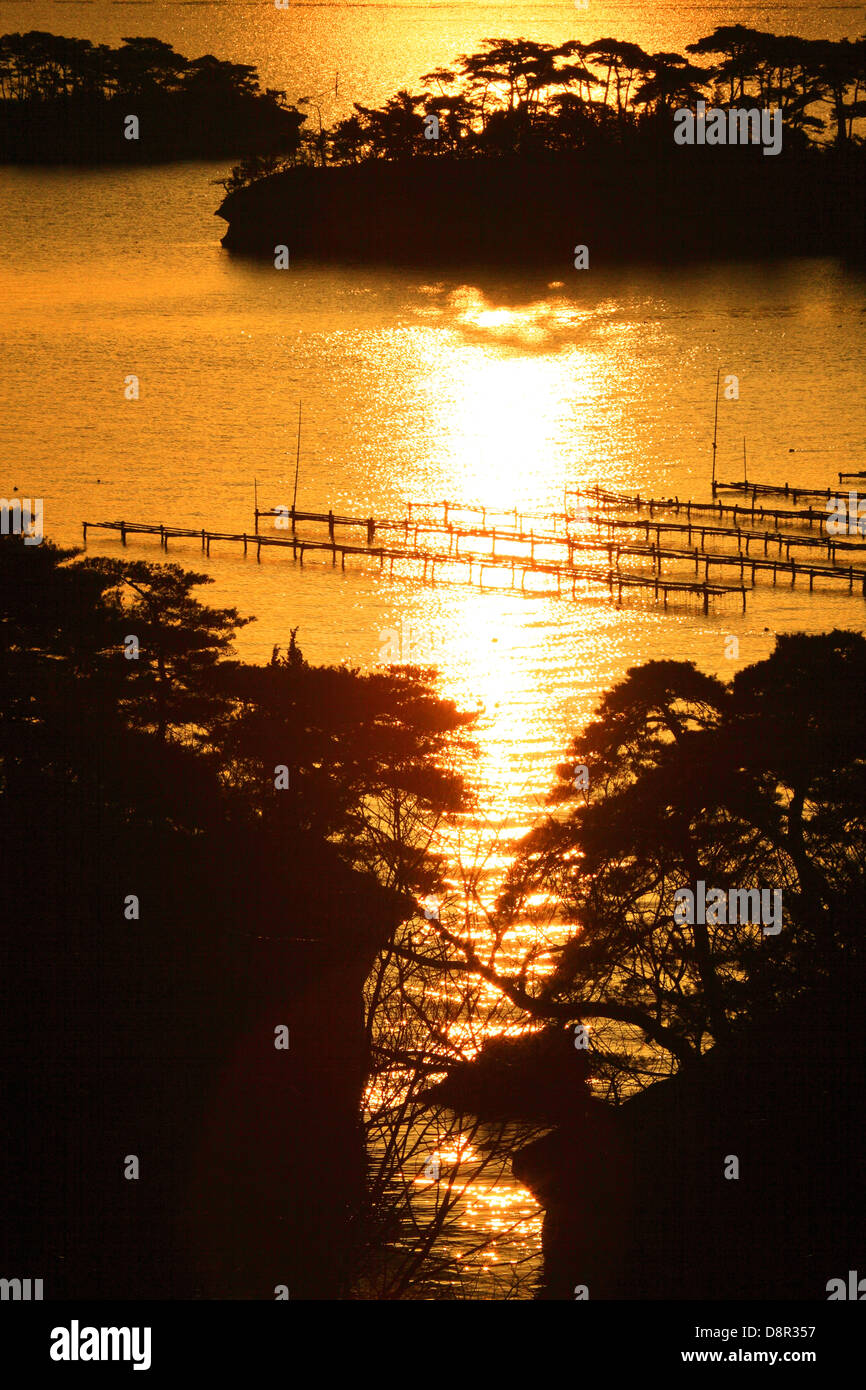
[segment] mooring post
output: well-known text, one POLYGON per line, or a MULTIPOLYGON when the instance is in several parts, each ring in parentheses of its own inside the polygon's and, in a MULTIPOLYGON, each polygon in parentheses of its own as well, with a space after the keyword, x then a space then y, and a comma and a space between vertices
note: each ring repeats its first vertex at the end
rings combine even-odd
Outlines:
POLYGON ((201 542, 202 552, 206 551, 205 550, 205 530, 206 529, 202 528, 201 535, 201 542))
POLYGON ((83 524, 83 543, 86 548, 87 542, 87 524, 85 521, 83 524))
POLYGON ((706 583, 703 588, 703 610, 704 614, 708 614, 709 606, 709 590, 706 583))
POLYGON ((243 535, 244 555, 247 556, 247 533, 244 533, 243 535))
POLYGON ((166 545, 165 528, 163 524, 160 524, 160 532, 161 544, 164 549, 166 545))
POLYGON ((125 547, 126 543, 126 530, 125 523, 121 522, 120 525, 121 542, 125 547))

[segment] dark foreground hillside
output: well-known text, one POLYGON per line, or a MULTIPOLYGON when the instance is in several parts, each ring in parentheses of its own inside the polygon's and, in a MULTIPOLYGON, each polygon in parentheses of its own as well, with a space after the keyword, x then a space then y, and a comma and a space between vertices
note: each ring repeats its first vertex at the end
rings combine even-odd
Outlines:
POLYGON ((794 1006, 748 1029, 734 1044, 713 1048, 693 1074, 658 1083, 615 1110, 597 1102, 515 1156, 514 1171, 544 1206, 544 1298, 574 1299, 576 1286, 585 1284, 590 1299, 827 1300, 829 1281, 863 1270, 866 1245, 866 1165, 862 1145, 862 1117, 866 1086, 866 1010, 862 971, 824 981, 794 1006))
POLYGON ((206 579, 175 567, 92 559, 5 535, 0 542, 0 848, 10 872, 0 944, 0 1090, 8 1122, 0 1149, 0 1265, 6 1278, 42 1279, 45 1299, 246 1298, 336 1298, 348 1294, 358 1255, 367 1177, 361 1107, 370 1064, 363 989, 378 952, 413 909, 412 891, 434 882, 423 852, 398 877, 390 865, 407 851, 364 813, 395 795, 421 808, 456 792, 452 781, 426 764, 460 719, 414 678, 308 666, 294 642, 264 666, 247 666, 228 657, 238 614, 200 604, 192 592, 206 579))

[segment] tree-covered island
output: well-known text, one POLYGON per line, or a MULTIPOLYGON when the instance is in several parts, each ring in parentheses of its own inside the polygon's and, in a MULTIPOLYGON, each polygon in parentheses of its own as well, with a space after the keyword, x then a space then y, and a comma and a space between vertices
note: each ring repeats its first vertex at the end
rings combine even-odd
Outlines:
POLYGON ((154 163, 179 160, 272 155, 291 156, 297 151, 304 114, 286 103, 284 92, 274 89, 261 90, 256 67, 217 59, 210 54, 191 60, 175 52, 172 45, 152 37, 126 37, 119 48, 39 31, 3 35, 0 39, 0 161, 20 163, 154 163))
POLYGON ((579 244, 598 260, 792 254, 863 256, 864 120, 866 113, 866 40, 830 42, 773 35, 731 24, 688 46, 686 56, 670 52, 647 54, 639 45, 610 38, 553 45, 522 39, 487 39, 482 50, 422 76, 419 93, 403 89, 377 109, 361 105, 329 130, 305 131, 289 156, 250 156, 224 181, 228 196, 217 213, 230 223, 223 243, 230 248, 268 256, 280 244, 299 254, 382 260, 571 263, 579 244), (675 140, 675 114, 701 102, 720 111, 780 109, 783 134, 778 158, 767 160, 758 145, 682 145, 675 140))

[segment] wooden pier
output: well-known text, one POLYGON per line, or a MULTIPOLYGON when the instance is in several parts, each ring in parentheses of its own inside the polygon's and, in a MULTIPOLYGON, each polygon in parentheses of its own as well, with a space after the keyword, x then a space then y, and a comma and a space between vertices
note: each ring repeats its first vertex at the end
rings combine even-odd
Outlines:
POLYGON ((258 562, 264 549, 291 550, 293 559, 303 565, 306 554, 325 553, 345 570, 348 557, 373 559, 392 573, 396 562, 420 566, 423 583, 459 574, 483 586, 485 573, 494 572, 510 581, 506 587, 526 591, 528 576, 540 576, 575 597, 578 584, 603 587, 620 602, 624 591, 639 590, 666 604, 672 596, 699 596, 707 613, 710 599, 737 593, 745 610, 746 593, 762 574, 795 584, 798 577, 808 578, 810 591, 820 581, 842 580, 853 593, 855 582, 866 597, 866 541, 814 534, 813 526, 827 521, 826 511, 758 506, 759 496, 780 495, 796 500, 832 496, 830 491, 744 482, 716 484, 716 490, 750 494, 750 504, 632 496, 601 488, 566 488, 563 512, 534 513, 502 512, 479 505, 452 502, 410 502, 404 517, 378 517, 280 507, 260 509, 256 500, 253 533, 233 532, 119 521, 82 523, 85 546, 89 529, 118 531, 123 545, 130 536, 155 535, 167 551, 169 539, 194 539, 208 555, 214 542, 242 544, 244 555, 254 546, 258 562), (262 535, 259 523, 266 518, 291 535, 262 535), (695 568, 691 575, 663 573, 662 566, 695 568), (327 539, 309 535, 309 528, 326 528, 327 539), (725 571, 734 570, 733 583, 721 582, 725 571), (755 523, 771 522, 772 531, 755 523), (711 583, 711 571, 723 572, 711 583))
POLYGON ((593 499, 598 506, 614 510, 634 510, 639 513, 646 509, 651 517, 657 512, 671 511, 677 514, 683 512, 688 516, 712 516, 722 521, 726 514, 731 514, 735 520, 739 516, 762 520, 812 526, 816 522, 822 524, 828 519, 826 510, 803 510, 759 507, 754 501, 751 506, 720 502, 696 502, 689 500, 681 500, 677 497, 664 499, 643 497, 639 494, 632 496, 610 492, 596 487, 591 489, 573 488, 566 490, 566 506, 568 497, 593 499))
POLYGON ((768 554, 770 545, 777 547, 779 555, 785 550, 786 561, 790 559, 790 549, 801 548, 824 551, 829 562, 835 561, 836 551, 859 552, 866 559, 866 541, 833 537, 824 538, 779 531, 768 531, 738 526, 713 525, 699 520, 676 522, 641 519, 612 518, 605 515, 590 514, 580 518, 581 522, 600 530, 605 529, 610 533, 617 531, 635 531, 643 534, 646 542, 653 533, 658 546, 662 535, 685 534, 690 548, 693 536, 700 536, 700 548, 705 550, 707 537, 720 541, 730 540, 737 543, 738 552, 745 546, 745 553, 749 555, 751 542, 762 543, 764 556, 768 554))
MULTIPOLYGON (((570 545, 574 548, 610 550, 610 542, 599 543, 574 534, 573 525, 582 524, 607 533, 609 537, 623 531, 643 533, 645 553, 650 553, 650 534, 655 534, 654 553, 660 550, 662 535, 679 534, 686 536, 689 552, 669 550, 669 558, 692 558, 692 538, 700 535, 700 548, 703 552, 707 536, 720 541, 731 539, 749 556, 752 542, 762 544, 764 556, 772 545, 790 562, 790 549, 821 550, 832 563, 838 550, 861 552, 866 560, 866 540, 797 535, 791 532, 761 530, 737 525, 712 524, 699 519, 703 505, 640 498, 640 508, 649 507, 651 514, 685 510, 688 516, 684 522, 610 516, 606 511, 527 514, 496 512, 486 508, 450 503, 408 503, 408 516, 398 519, 377 519, 328 513, 296 512, 293 517, 288 507, 257 511, 257 518, 270 517, 284 521, 287 526, 303 522, 327 524, 330 538, 335 539, 337 528, 355 528, 366 530, 369 543, 377 533, 401 532, 406 542, 411 534, 417 547, 419 534, 443 534, 449 538, 449 550, 464 538, 490 541, 494 549, 498 541, 528 544, 533 555, 536 547, 570 545), (487 515, 517 517, 517 526, 489 526, 487 515), (451 519, 458 515, 476 515, 482 518, 480 525, 460 524, 451 519), (525 524, 530 519, 553 524, 552 529, 536 529, 525 524), (442 509, 441 519, 428 514, 442 509)), ((624 541, 619 546, 624 553, 640 554, 635 544, 624 541)), ((602 500, 612 494, 601 494, 602 500)))
MULTIPOLYGON (((620 602, 624 591, 638 590, 667 605, 671 597, 698 596, 706 613, 711 598, 738 595, 745 610, 747 587, 744 582, 728 585, 703 579, 661 576, 658 548, 620 546, 612 543, 596 544, 595 550, 605 552, 608 563, 578 563, 574 556, 581 552, 581 542, 554 535, 541 537, 498 530, 484 533, 494 540, 490 551, 461 550, 458 542, 468 534, 452 527, 449 549, 419 544, 415 526, 405 519, 399 524, 405 533, 401 545, 360 544, 336 540, 336 525, 368 527, 372 518, 339 517, 330 513, 296 513, 295 521, 317 522, 328 526, 328 539, 317 540, 295 534, 286 538, 121 521, 83 523, 84 543, 90 530, 118 531, 123 545, 130 536, 158 535, 161 547, 167 550, 170 538, 195 539, 207 555, 215 541, 243 544, 244 554, 253 546, 260 562, 263 549, 291 550, 293 559, 302 565, 306 554, 326 553, 345 570, 347 557, 360 557, 377 560, 381 569, 387 563, 392 574, 395 562, 419 562, 423 567, 422 582, 435 582, 437 568, 440 579, 455 569, 483 587, 485 573, 491 570, 510 577, 509 587, 525 592, 527 577, 534 574, 556 581, 556 593, 562 595, 570 586, 572 597, 577 597, 577 582, 604 588, 620 602), (653 573, 636 573, 621 569, 620 559, 630 554, 653 561, 653 573), (559 560, 538 554, 536 548, 546 544, 566 545, 567 558, 559 560), (496 541, 529 544, 530 554, 496 552, 496 541)), ((398 523, 373 521, 375 531, 398 523)), ((417 533, 424 531, 423 523, 418 523, 417 533)))
POLYGON ((716 482, 715 487, 716 492, 725 491, 747 495, 751 494, 753 500, 759 496, 781 496, 790 497, 796 508, 798 498, 828 500, 836 495, 835 490, 796 487, 792 488, 788 483, 782 484, 756 483, 745 480, 740 481, 726 482, 716 482))

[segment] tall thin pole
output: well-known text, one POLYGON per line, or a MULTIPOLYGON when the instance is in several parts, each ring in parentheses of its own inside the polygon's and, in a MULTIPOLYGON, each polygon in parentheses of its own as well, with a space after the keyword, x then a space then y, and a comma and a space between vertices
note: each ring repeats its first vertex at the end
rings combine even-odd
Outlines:
POLYGON ((719 397, 720 369, 718 366, 717 371, 715 402, 714 429, 713 443, 712 470, 712 492, 714 497, 716 492, 716 466, 717 444, 718 409, 719 397))
POLYGON ((258 525, 259 515, 257 497, 257 481, 254 477, 254 506, 255 528, 256 534, 258 534, 258 525))
POLYGON ((293 530, 297 496, 299 472, 300 446, 301 432, 301 415, 302 407, 300 399, 299 401, 298 418, 297 441, 296 467, 294 483, 293 501, 292 506, 293 530))

